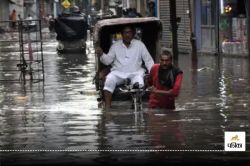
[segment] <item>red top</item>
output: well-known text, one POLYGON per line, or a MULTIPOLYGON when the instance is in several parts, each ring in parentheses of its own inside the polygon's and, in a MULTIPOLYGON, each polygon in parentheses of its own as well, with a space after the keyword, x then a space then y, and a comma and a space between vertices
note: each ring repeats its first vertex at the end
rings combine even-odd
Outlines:
MULTIPOLYGON (((159 94, 151 93, 149 99, 149 107, 152 108, 160 108, 171 109, 175 109, 175 97, 177 97, 179 93, 180 90, 183 77, 183 75, 184 74, 180 73, 176 76, 174 85, 172 89, 172 93, 169 95, 163 95, 159 94)), ((160 66, 159 64, 155 64, 152 68, 150 72, 149 85, 149 86, 153 86, 160 90, 171 90, 166 87, 160 84, 158 75, 160 66)))

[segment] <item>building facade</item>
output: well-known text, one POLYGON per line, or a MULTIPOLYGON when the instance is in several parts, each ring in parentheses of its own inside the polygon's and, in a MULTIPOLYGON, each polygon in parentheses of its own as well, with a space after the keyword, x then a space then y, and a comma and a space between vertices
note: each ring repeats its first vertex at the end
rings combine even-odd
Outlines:
MULTIPOLYGON (((179 19, 177 32, 179 52, 191 52, 191 44, 190 40, 192 32, 194 34, 197 47, 197 51, 207 53, 218 54, 249 55, 250 27, 250 1, 246 0, 219 0, 215 1, 211 0, 176 0, 176 15, 179 19)), ((143 16, 147 16, 148 8, 148 2, 153 1, 155 4, 155 11, 156 15, 162 22, 163 27, 162 38, 162 47, 172 47, 172 35, 170 21, 170 0, 68 0, 72 3, 77 4, 82 9, 86 9, 94 6, 98 6, 102 9, 108 8, 114 4, 121 4, 123 8, 136 8, 137 12, 141 13, 143 16)), ((61 11, 62 6, 61 3, 65 0, 1 0, 0 9, 0 20, 8 20, 10 12, 14 9, 24 18, 29 14, 37 16, 37 18, 43 18, 49 14, 54 14, 55 18, 61 11)))
POLYGON ((8 20, 9 18, 10 11, 9 8, 9 2, 10 4, 9 0, 1 0, 0 7, 0 20, 8 20))
MULTIPOLYGON (((218 1, 208 0, 176 0, 176 16, 180 18, 180 22, 178 24, 178 32, 177 30, 179 52, 190 52, 191 48, 191 44, 190 40, 192 31, 194 35, 197 47, 197 51, 202 53, 223 54, 241 55, 246 56, 249 54, 249 41, 250 25, 249 21, 250 2, 246 0, 222 0, 218 1)), ((161 20, 163 24, 162 43, 162 47, 172 47, 172 37, 170 21, 170 11, 169 0, 156 0, 158 3, 158 16, 161 20)))
MULTIPOLYGON (((179 52, 183 52, 185 53, 190 51, 191 50, 190 37, 191 33, 190 20, 189 14, 190 14, 189 4, 187 0, 176 0, 176 17, 178 18, 179 22, 177 23, 178 27, 177 34, 178 40, 178 44, 179 52)), ((172 48, 172 36, 170 20, 170 0, 156 0, 156 4, 158 4, 158 10, 157 15, 160 19, 162 22, 163 27, 162 38, 162 47, 172 48)))
POLYGON ((196 0, 194 4, 196 13, 194 18, 195 22, 195 30, 197 42, 197 49, 203 52, 219 53, 237 55, 249 55, 249 21, 249 1, 241 0, 222 0, 218 1, 206 0, 196 0))

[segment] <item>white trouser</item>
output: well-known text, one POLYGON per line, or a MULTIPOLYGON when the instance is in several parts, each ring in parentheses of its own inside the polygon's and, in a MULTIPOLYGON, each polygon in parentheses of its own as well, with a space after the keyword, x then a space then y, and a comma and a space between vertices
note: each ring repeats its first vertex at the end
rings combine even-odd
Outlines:
POLYGON ((104 90, 106 90, 112 93, 113 93, 117 85, 123 84, 125 81, 125 80, 129 78, 131 81, 131 83, 132 85, 137 82, 139 83, 139 87, 143 87, 144 85, 144 71, 142 72, 127 73, 114 71, 112 71, 107 75, 104 87, 104 90))

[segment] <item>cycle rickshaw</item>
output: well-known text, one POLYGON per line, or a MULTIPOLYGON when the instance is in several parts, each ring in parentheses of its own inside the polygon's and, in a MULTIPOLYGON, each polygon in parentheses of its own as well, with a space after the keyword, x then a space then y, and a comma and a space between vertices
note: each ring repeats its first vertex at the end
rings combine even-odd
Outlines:
MULTIPOLYGON (((113 42, 121 38, 121 29, 125 26, 129 25, 134 27, 136 32, 135 37, 143 42, 147 48, 153 59, 156 63, 159 62, 160 41, 161 37, 162 27, 161 23, 159 19, 154 17, 146 17, 142 18, 118 18, 101 20, 97 22, 94 28, 94 48, 101 47, 106 54, 109 50, 113 42)), ((126 83, 122 86, 126 86, 126 88, 121 88, 121 86, 117 86, 113 94, 112 100, 128 100, 132 95, 133 106, 135 110, 142 109, 142 98, 147 97, 147 92, 145 89, 141 90, 133 90, 129 88, 130 86, 126 83)), ((106 66, 101 63, 97 55, 95 55, 95 66, 96 72, 94 80, 95 82, 96 90, 99 91, 99 96, 98 101, 101 102, 103 101, 103 89, 104 85, 105 77, 109 72, 110 66, 106 66)))
POLYGON ((88 26, 87 25, 87 21, 84 14, 80 13, 81 12, 75 13, 71 12, 73 13, 64 13, 54 20, 54 28, 57 35, 58 45, 56 50, 60 53, 68 52, 66 51, 73 52, 77 51, 80 52, 85 53, 86 51, 87 30, 88 26))

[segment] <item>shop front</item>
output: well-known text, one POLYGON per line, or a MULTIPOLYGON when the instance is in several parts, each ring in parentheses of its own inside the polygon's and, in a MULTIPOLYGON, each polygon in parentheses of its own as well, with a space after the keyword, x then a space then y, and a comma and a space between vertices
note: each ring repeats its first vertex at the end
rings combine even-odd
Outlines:
POLYGON ((218 1, 206 0, 202 0, 196 3, 196 13, 200 13, 196 18, 196 28, 197 44, 198 48, 201 52, 222 53, 228 55, 247 56, 249 52, 248 41, 249 41, 248 28, 249 24, 247 20, 249 13, 247 13, 249 10, 248 2, 245 0, 222 0, 218 1))
POLYGON ((245 55, 248 54, 248 43, 247 26, 247 22, 246 7, 247 7, 244 0, 220 0, 220 4, 219 23, 219 42, 221 49, 222 53, 229 54, 241 55, 245 55))

